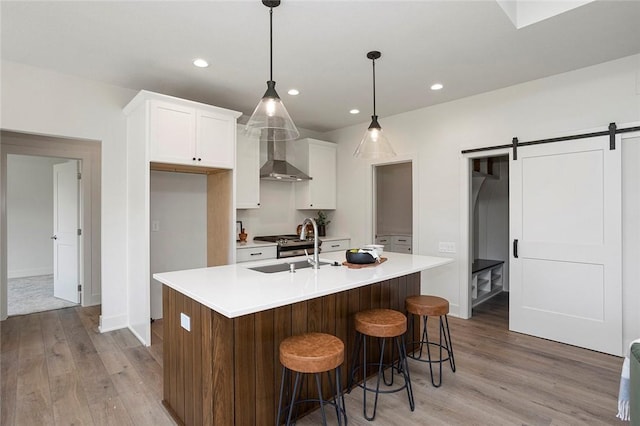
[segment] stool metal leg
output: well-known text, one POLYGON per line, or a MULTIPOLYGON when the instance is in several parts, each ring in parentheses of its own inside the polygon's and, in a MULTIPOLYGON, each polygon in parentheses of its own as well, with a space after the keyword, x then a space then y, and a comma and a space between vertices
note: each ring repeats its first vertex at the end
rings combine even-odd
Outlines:
POLYGON ((363 392, 364 396, 363 401, 363 414, 365 418, 370 421, 374 420, 376 412, 379 393, 380 383, 381 376, 384 377, 383 369, 384 355, 384 351, 386 340, 382 338, 382 347, 380 353, 380 357, 378 365, 378 373, 376 383, 375 395, 374 400, 373 412, 371 418, 367 414, 367 397, 366 393, 367 389, 366 382, 366 365, 367 361, 366 354, 366 335, 363 343, 365 356, 364 357, 363 362, 365 366, 364 383, 363 392))
POLYGON ((344 425, 347 426, 347 421, 348 423, 346 412, 346 407, 344 397, 344 393, 341 387, 341 382, 342 372, 341 366, 338 366, 335 371, 336 377, 336 396, 335 400, 337 409, 338 425, 341 426, 342 424, 340 412, 344 415, 344 425))
POLYGON ((301 377, 301 373, 297 372, 296 373, 294 384, 294 388, 291 399, 288 409, 288 415, 286 425, 290 425, 291 423, 292 415, 295 407, 295 403, 299 389, 300 388, 301 389, 300 379, 301 377))
POLYGON ((321 382, 319 373, 315 373, 314 375, 315 377, 316 385, 318 393, 318 399, 320 404, 321 414, 322 412, 323 425, 327 424, 325 411, 324 406, 324 399, 323 401, 321 382))
POLYGON ((352 364, 348 376, 347 392, 350 393, 353 387, 354 382, 357 363, 357 359, 360 352, 360 347, 361 337, 360 333, 356 331, 354 346, 354 349, 352 355, 352 364))
POLYGON ((446 314, 444 317, 446 325, 446 329, 445 338, 447 345, 448 352, 449 356, 449 361, 453 372, 457 371, 456 370, 454 356, 452 343, 448 321, 448 317, 446 314))
MULTIPOLYGON (((428 317, 424 315, 424 333, 427 350, 428 361, 432 385, 437 388, 441 386, 442 378, 442 362, 439 362, 440 370, 439 379, 438 384, 435 383, 433 371, 433 365, 430 348, 430 342, 428 336, 427 326, 428 321, 428 317)), ((442 330, 440 330, 440 359, 442 359, 442 330)))
POLYGON ((288 369, 283 367, 282 372, 282 380, 281 382, 280 393, 278 409, 276 423, 276 425, 280 425, 280 418, 283 407, 282 407, 284 392, 285 382, 287 378, 288 374, 287 376, 288 369))
POLYGON ((415 408, 415 404, 410 378, 409 368, 408 363, 405 343, 404 336, 399 337, 401 338, 395 337, 397 347, 399 352, 399 363, 402 363, 401 371, 404 378, 411 411, 413 412, 415 408))

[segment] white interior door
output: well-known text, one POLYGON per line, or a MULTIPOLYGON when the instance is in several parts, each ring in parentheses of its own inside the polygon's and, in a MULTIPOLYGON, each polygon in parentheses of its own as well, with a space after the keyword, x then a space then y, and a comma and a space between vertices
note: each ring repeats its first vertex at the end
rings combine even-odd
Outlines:
POLYGON ((54 233, 53 237, 54 247, 54 296, 75 303, 79 303, 79 293, 78 289, 79 279, 79 271, 78 216, 79 189, 78 176, 78 161, 74 160, 65 163, 57 164, 53 166, 54 196, 54 233))
POLYGON ((517 257, 515 257, 515 243, 511 254, 510 293, 510 329, 516 331, 620 356, 622 348, 621 222, 621 152, 619 139, 615 150, 610 150, 608 136, 522 147, 518 148, 518 159, 510 162, 510 189, 511 233, 512 241, 517 240, 517 257))

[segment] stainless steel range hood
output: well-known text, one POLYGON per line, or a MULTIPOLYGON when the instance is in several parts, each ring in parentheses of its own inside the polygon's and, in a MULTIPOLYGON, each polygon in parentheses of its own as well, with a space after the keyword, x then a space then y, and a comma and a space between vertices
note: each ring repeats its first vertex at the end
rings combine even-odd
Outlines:
POLYGON ((260 170, 260 178, 266 180, 283 181, 292 182, 299 181, 309 180, 313 179, 286 161, 286 142, 282 141, 267 140, 267 160, 260 170))

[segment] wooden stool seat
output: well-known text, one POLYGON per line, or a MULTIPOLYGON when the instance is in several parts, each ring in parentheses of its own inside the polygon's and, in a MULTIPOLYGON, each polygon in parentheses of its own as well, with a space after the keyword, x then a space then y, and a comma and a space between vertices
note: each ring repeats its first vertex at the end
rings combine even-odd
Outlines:
POLYGON ((333 370, 343 363, 344 359, 344 345, 340 338, 324 333, 307 333, 286 338, 281 344, 279 350, 280 361, 283 366, 295 372, 308 373, 318 373, 333 370))
POLYGON ((276 419, 276 425, 280 425, 280 418, 284 413, 286 426, 295 423, 294 413, 296 406, 300 404, 319 403, 324 426, 328 425, 324 406, 329 405, 334 407, 339 426, 347 424, 346 410, 341 385, 341 365, 344 360, 344 344, 338 337, 324 333, 313 332, 289 337, 283 340, 279 347, 279 359, 283 366, 278 413, 276 419), (318 398, 301 398, 300 388, 304 388, 303 377, 307 374, 314 374, 318 398), (330 389, 335 389, 330 398, 326 398, 326 392, 322 388, 321 373, 326 373, 330 389), (290 399, 289 405, 285 406, 285 387, 289 388, 291 384, 291 376, 294 372, 293 390, 288 392, 290 399), (335 370, 335 380, 331 380, 331 370, 335 370))
POLYGON ((405 315, 398 311, 387 309, 371 309, 373 310, 362 311, 355 314, 355 329, 362 334, 375 337, 396 337, 404 334, 407 329, 407 320, 405 315))
POLYGON ((449 304, 448 300, 437 296, 419 295, 417 296, 411 296, 406 298, 405 303, 406 310, 410 313, 422 316, 438 316, 447 315, 449 312, 449 304))

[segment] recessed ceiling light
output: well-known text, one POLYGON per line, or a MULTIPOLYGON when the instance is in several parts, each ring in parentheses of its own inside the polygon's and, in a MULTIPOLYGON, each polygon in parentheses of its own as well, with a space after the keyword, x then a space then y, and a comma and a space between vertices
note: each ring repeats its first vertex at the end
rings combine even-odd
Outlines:
POLYGON ((439 83, 434 83, 430 88, 435 91, 440 90, 444 87, 443 84, 439 83))
POLYGON ((348 112, 351 114, 358 114, 361 112, 357 109, 352 109, 348 112))
POLYGON ((299 94, 300 93, 299 90, 295 89, 290 89, 288 92, 289 95, 295 96, 299 94))
POLYGON ((193 65, 197 67, 204 68, 208 67, 209 65, 207 61, 203 59, 199 58, 198 58, 193 61, 193 65))

